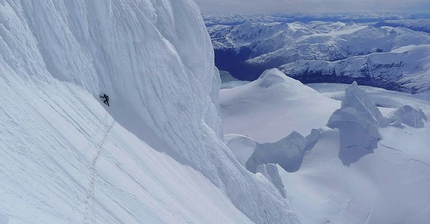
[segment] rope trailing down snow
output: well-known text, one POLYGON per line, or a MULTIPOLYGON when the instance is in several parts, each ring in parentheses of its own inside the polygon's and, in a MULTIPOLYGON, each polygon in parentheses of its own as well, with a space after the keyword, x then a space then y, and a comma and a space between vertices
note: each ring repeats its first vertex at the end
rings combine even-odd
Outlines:
POLYGON ((94 223, 97 223, 96 200, 96 195, 95 191, 96 187, 96 163, 103 151, 103 147, 106 142, 108 134, 109 134, 115 123, 114 119, 111 124, 108 127, 108 114, 106 110, 105 115, 104 122, 104 126, 105 128, 103 137, 97 149, 97 153, 92 162, 92 169, 93 173, 91 183, 92 187, 93 209, 94 223))

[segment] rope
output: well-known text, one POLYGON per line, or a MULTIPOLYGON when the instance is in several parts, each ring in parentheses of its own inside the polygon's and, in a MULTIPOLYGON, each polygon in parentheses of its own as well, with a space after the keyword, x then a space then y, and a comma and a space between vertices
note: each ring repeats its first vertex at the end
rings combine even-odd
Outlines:
POLYGON ((110 131, 113 127, 115 123, 115 121, 114 120, 110 126, 108 126, 108 114, 106 110, 105 112, 104 126, 105 128, 104 135, 100 144, 98 148, 98 151, 92 162, 92 168, 93 172, 91 184, 92 184, 92 189, 93 195, 92 193, 93 201, 93 206, 94 224, 98 223, 97 222, 97 220, 96 203, 97 203, 96 198, 96 190, 95 192, 96 186, 96 163, 100 156, 103 151, 103 147, 106 141, 108 135, 110 131))

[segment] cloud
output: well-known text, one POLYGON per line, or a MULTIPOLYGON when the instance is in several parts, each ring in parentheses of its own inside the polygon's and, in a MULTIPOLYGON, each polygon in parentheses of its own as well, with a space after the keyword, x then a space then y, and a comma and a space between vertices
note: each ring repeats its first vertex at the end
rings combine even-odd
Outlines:
POLYGON ((426 12, 430 11, 430 7, 429 0, 194 0, 201 8, 202 13, 207 14, 226 14, 231 13, 236 14, 275 13, 314 12, 336 12, 343 11, 347 12, 360 11, 401 11, 416 12, 421 11, 426 12))

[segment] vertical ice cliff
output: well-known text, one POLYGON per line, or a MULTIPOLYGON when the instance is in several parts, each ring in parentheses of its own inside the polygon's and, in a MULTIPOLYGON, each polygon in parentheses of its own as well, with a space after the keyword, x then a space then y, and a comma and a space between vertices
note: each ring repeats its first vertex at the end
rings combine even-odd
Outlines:
MULTIPOLYGON (((88 187, 86 182, 90 150, 87 145, 95 145, 101 149, 114 146, 123 157, 110 156, 100 162, 99 169, 110 174, 116 185, 131 179, 134 184, 122 186, 122 190, 112 187, 112 192, 106 189, 101 190, 107 199, 99 205, 104 209, 105 223, 139 223, 140 213, 149 214, 146 218, 155 222, 164 222, 157 219, 163 216, 140 204, 139 197, 130 199, 135 209, 128 208, 121 200, 130 196, 134 192, 148 192, 146 182, 140 182, 139 172, 145 172, 151 178, 164 178, 155 175, 149 175, 147 166, 136 172, 137 167, 150 165, 136 163, 134 168, 127 167, 128 157, 141 161, 153 154, 144 148, 142 142, 167 155, 184 166, 200 173, 225 194, 236 207, 255 223, 263 223, 268 220, 273 223, 298 223, 296 216, 289 208, 288 203, 275 191, 260 184, 255 177, 241 166, 221 139, 222 132, 218 110, 219 73, 214 66, 211 42, 196 5, 190 0, 46 0, 34 1, 0 0, 0 83, 4 94, 15 99, 5 98, 0 102, 9 112, 2 111, 0 118, 4 126, 9 128, 5 136, 14 143, 2 141, 1 165, 11 169, 0 171, 3 183, 0 200, 19 201, 8 190, 14 186, 20 189, 25 183, 20 181, 31 176, 26 170, 37 170, 36 167, 45 167, 54 174, 41 177, 44 183, 37 188, 37 193, 23 192, 24 197, 30 197, 46 206, 47 210, 42 213, 32 203, 25 205, 31 210, 24 219, 14 212, 19 206, 0 212, 0 220, 9 220, 4 214, 14 214, 14 220, 24 221, 37 216, 41 220, 58 220, 74 222, 82 216, 80 205, 72 205, 77 201, 82 204, 89 199, 83 193, 88 187), (53 192, 50 184, 56 185, 55 189, 66 192, 70 206, 76 214, 68 213, 67 209, 55 211, 47 209, 54 206, 54 198, 43 200, 53 192), (99 93, 110 94, 111 107, 107 108, 108 114, 100 109, 99 93), (20 170, 21 175, 13 177, 13 167, 20 167, 20 160, 36 166, 20 170), (68 193, 72 188, 64 190, 63 178, 71 186, 77 185, 73 193, 68 193), (56 177, 51 164, 60 169, 64 176, 56 177), (111 173, 107 167, 122 169, 120 173, 111 173), (91 124, 99 119, 105 124, 98 127, 91 124), (115 210, 105 205, 109 203, 120 207, 115 210), (5 163, 9 155, 15 162, 5 163), (133 135, 139 140, 127 141, 133 135), (102 142, 96 142, 97 136, 101 136, 102 142), (120 217, 134 217, 126 221, 120 217), (114 139, 110 146, 106 141, 114 139), (29 151, 24 155, 20 150, 25 150, 29 151), (131 150, 137 154, 127 155, 131 150), (17 144, 25 147, 16 149, 17 144), (132 150, 140 147, 141 151, 132 150)), ((169 214, 175 213, 186 214, 191 221, 184 218, 175 221, 197 223, 198 216, 185 206, 179 211, 167 207, 169 214)), ((152 164, 162 170, 176 170, 173 166, 152 164)), ((167 196, 160 193, 163 199, 179 197, 174 195, 167 196)), ((162 204, 160 198, 148 196, 156 199, 155 204, 162 204)), ((108 180, 103 179, 104 187, 110 186, 108 180)))

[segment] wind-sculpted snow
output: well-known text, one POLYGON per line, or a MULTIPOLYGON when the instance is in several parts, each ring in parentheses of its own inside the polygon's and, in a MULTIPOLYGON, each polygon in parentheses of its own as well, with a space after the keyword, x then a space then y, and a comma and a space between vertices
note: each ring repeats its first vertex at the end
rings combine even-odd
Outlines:
POLYGON ((264 72, 259 79, 244 85, 229 89, 222 89, 220 95, 221 113, 225 134, 233 134, 238 133, 248 136, 258 142, 276 142, 286 137, 294 131, 298 132, 303 136, 307 136, 312 129, 324 126, 329 118, 333 111, 330 107, 339 107, 340 103, 323 96, 314 90, 304 85, 300 82, 289 77, 277 69, 271 69, 264 72), (326 118, 326 121, 320 121, 315 114, 326 118), (277 132, 266 132, 273 129, 277 132), (301 122, 304 118, 307 122, 301 122), (286 121, 289 125, 284 125, 286 121), (323 104, 327 106, 320 106, 323 104))
POLYGON ((246 163, 246 168, 250 171, 255 173, 258 169, 258 166, 270 163, 274 163, 279 164, 282 168, 288 172, 293 172, 298 171, 302 163, 303 158, 307 150, 312 149, 311 145, 315 145, 316 141, 308 142, 307 139, 300 134, 296 132, 292 132, 291 134, 277 142, 273 143, 262 143, 264 144, 257 143, 255 150, 251 157, 250 157, 246 163))
POLYGON ((249 83, 249 81, 241 81, 237 79, 232 76, 227 72, 223 71, 220 71, 221 85, 220 89, 225 89, 232 88, 249 83))
POLYGON ((236 160, 244 167, 246 167, 246 163, 253 153, 256 147, 256 142, 248 137, 240 135, 236 135, 230 134, 231 135, 226 135, 224 139, 226 141, 226 145, 228 146, 235 156, 236 160))
POLYGON ((382 138, 378 130, 381 127, 386 127, 388 124, 387 118, 383 117, 380 111, 368 97, 364 91, 359 89, 357 84, 355 81, 345 92, 345 98, 342 102, 341 108, 335 111, 330 118, 327 124, 328 127, 333 128, 338 128, 340 131, 340 148, 339 157, 345 165, 349 165, 368 153, 372 153, 375 148, 377 148, 377 144, 382 138))
POLYGON ((389 120, 390 124, 391 124, 398 127, 403 127, 403 124, 416 128, 423 128, 424 124, 427 120, 426 116, 421 109, 416 109, 408 105, 405 105, 397 109, 390 115, 389 120))
MULTIPOLYGON (((298 81, 285 76, 282 72, 277 69, 271 69, 266 71, 256 80, 250 83, 230 89, 221 90, 221 105, 223 112, 222 116, 225 123, 233 122, 242 124, 225 129, 227 134, 241 133, 245 133, 250 136, 229 138, 233 135, 228 135, 227 143, 241 163, 246 158, 246 168, 251 172, 255 173, 259 165, 263 165, 269 163, 276 163, 289 172, 294 172, 299 169, 306 151, 311 150, 318 140, 319 136, 319 131, 312 128, 317 128, 324 125, 323 123, 319 124, 308 120, 310 124, 304 125, 295 125, 306 112, 302 108, 310 108, 309 111, 312 111, 317 101, 324 102, 331 105, 327 98, 323 98, 311 88, 307 87, 298 81), (275 118, 281 123, 285 120, 285 116, 296 116, 291 121, 291 125, 284 125, 277 127, 276 122, 265 122, 268 120, 275 118), (276 127, 280 133, 270 135, 265 138, 255 137, 256 136, 264 136, 265 129, 276 127), (257 114, 262 110, 266 110, 269 108, 274 108, 268 113, 257 117, 253 114, 257 114), (254 108, 255 102, 260 102, 260 106, 254 108), (244 114, 238 113, 240 111, 247 111, 244 114), (253 149, 251 156, 247 153, 253 149), (253 123, 253 126, 248 126, 249 123, 253 123), (246 156, 242 154, 246 152, 246 156)), ((320 112, 325 114, 324 110, 318 107, 320 112)), ((327 111, 327 118, 331 112, 327 111)))
POLYGON ((0 5, 0 90, 2 94, 0 116, 1 131, 0 152, 0 220, 8 220, 12 223, 185 223, 262 223, 266 220, 275 223, 298 223, 296 216, 289 208, 288 203, 273 189, 262 184, 239 164, 221 138, 223 134, 218 110, 219 74, 213 63, 213 49, 197 7, 191 0, 93 0, 45 0, 35 1, 1 0, 0 5), (110 107, 106 107, 100 102, 99 93, 110 95, 110 107))
MULTIPOLYGON (((278 165, 278 171, 283 183, 287 197, 292 203, 297 215, 303 223, 346 223, 350 224, 377 223, 430 223, 429 185, 430 181, 430 137, 429 139, 430 123, 425 121, 423 128, 413 128, 406 125, 402 128, 390 126, 378 129, 381 139, 377 144, 377 149, 347 166, 339 158, 339 152, 342 135, 338 129, 331 129, 325 126, 331 114, 342 105, 339 100, 355 96, 346 94, 344 90, 352 86, 343 84, 315 84, 309 85, 321 93, 305 94, 304 90, 308 87, 285 76, 284 83, 266 88, 260 86, 261 80, 257 80, 245 85, 221 91, 221 111, 226 134, 246 135, 258 142, 277 142, 295 130, 303 136, 307 135, 312 128, 318 128, 318 140, 310 151, 306 152, 299 170, 295 172, 287 172, 278 165), (294 87, 286 88, 294 83, 294 87)), ((417 108, 421 108, 426 117, 430 116, 429 94, 420 95, 385 90, 367 86, 359 86, 359 90, 365 90, 367 98, 377 103, 379 109, 383 116, 387 117, 401 105, 412 105, 417 108)), ((350 91, 361 98, 349 99, 351 106, 364 98, 355 91, 350 91)), ((369 108, 368 114, 373 114, 371 120, 376 121, 381 117, 369 108)), ((257 173, 267 185, 273 185, 263 174, 257 173)), ((351 147, 347 153, 355 155, 357 147, 351 147)), ((360 105, 355 111, 358 116, 364 107, 360 105)), ((310 142, 317 135, 313 134, 305 138, 310 142)), ((359 124, 355 130, 363 129, 359 124)), ((351 133, 350 138, 359 137, 351 133)))
POLYGON ((337 22, 314 22, 305 23, 296 22, 292 23, 279 22, 273 23, 256 22, 230 26, 214 26, 208 28, 215 48, 216 64, 219 69, 228 71, 234 76, 242 80, 255 80, 265 69, 278 68, 288 75, 306 83, 326 82, 349 83, 355 80, 362 85, 368 85, 409 92, 423 92, 428 90, 430 82, 427 78, 430 61, 429 53, 430 33, 417 32, 404 28, 397 28, 385 26, 379 27, 374 25, 337 22))

